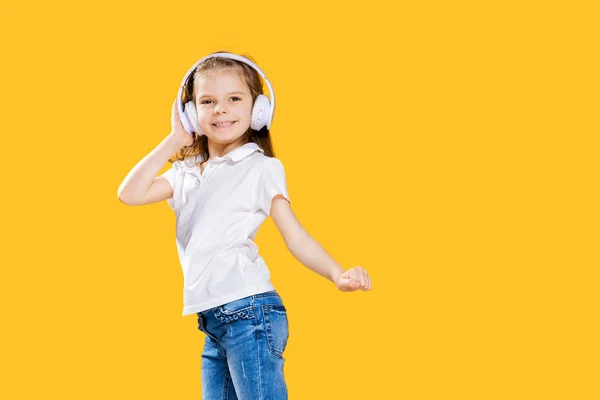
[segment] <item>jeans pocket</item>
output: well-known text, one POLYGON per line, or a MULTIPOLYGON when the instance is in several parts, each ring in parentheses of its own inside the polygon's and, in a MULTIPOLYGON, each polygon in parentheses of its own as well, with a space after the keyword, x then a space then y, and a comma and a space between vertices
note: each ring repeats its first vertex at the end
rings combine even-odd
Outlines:
POLYGON ((288 322, 287 311, 284 305, 278 305, 269 304, 261 306, 264 320, 266 334, 270 352, 277 357, 282 358, 289 338, 289 326, 288 322))

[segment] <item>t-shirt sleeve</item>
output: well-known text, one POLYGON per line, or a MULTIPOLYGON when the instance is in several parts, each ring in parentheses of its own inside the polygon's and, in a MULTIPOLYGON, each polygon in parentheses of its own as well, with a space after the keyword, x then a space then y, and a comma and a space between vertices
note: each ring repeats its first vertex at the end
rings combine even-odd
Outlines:
POLYGON ((287 186, 285 172, 283 165, 280 160, 274 157, 266 157, 266 159, 262 166, 261 176, 259 180, 258 201, 258 207, 268 215, 270 215, 272 200, 277 194, 280 194, 290 202, 287 190, 287 186))
MULTIPOLYGON (((164 173, 160 175, 166 178, 166 179, 175 193, 175 188, 176 166, 174 162, 169 169, 164 173)), ((167 202, 170 208, 174 210, 174 201, 173 197, 167 199, 167 202)))

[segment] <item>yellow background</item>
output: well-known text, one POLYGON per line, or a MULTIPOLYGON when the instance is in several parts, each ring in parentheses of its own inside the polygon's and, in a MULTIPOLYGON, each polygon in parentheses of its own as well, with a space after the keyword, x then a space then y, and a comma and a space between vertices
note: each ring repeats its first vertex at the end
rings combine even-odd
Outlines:
POLYGON ((355 6, 345 2, 228 1, 224 2, 52 2, 3 0, 0 4, 3 199, 2 204, 2 376, 1 399, 200 399, 201 357, 204 336, 194 316, 182 317, 182 274, 175 246, 175 217, 166 202, 133 208, 118 202, 117 189, 128 172, 170 132, 170 108, 184 74, 200 58, 219 49, 252 55, 275 87, 277 105, 272 131, 276 154, 285 166, 293 209, 303 225, 345 269, 360 265, 370 273, 374 288, 369 292, 341 293, 333 284, 304 267, 288 252, 271 218, 262 226, 256 241, 289 312, 290 329, 285 368, 290 399, 599 399, 598 330, 598 13, 588 2, 404 2, 372 1, 355 6))

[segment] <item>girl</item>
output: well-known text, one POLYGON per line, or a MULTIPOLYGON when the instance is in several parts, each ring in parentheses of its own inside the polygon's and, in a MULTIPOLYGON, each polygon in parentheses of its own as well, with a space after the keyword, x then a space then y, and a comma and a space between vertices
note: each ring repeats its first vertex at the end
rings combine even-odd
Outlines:
POLYGON ((253 240, 261 224, 270 214, 288 249, 302 264, 335 284, 340 291, 371 290, 371 279, 364 269, 357 267, 344 271, 298 222, 291 208, 283 165, 274 153, 269 129, 274 109, 265 107, 270 114, 267 122, 258 123, 264 97, 259 72, 269 85, 274 108, 274 95, 267 79, 250 58, 219 51, 203 59, 187 75, 172 109, 172 130, 166 138, 131 170, 119 188, 119 199, 127 205, 141 205, 166 200, 176 215, 176 242, 184 276, 184 302, 183 315, 196 314, 198 318, 198 329, 206 334, 202 358, 202 390, 204 399, 287 399, 283 355, 289 337, 287 313, 282 299, 270 281, 270 273, 253 240), (189 131, 184 128, 178 109, 184 110, 178 103, 185 104, 185 119, 190 117, 189 131), (173 166, 162 175, 156 176, 167 160, 173 166))

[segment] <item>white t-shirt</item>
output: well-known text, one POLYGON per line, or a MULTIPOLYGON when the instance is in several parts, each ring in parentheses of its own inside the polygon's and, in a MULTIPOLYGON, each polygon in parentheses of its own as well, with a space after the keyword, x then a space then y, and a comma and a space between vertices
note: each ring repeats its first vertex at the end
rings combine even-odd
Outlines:
POLYGON ((264 155, 264 151, 254 142, 249 142, 223 155, 208 161, 202 173, 196 163, 204 159, 200 155, 173 162, 172 167, 163 174, 173 188, 173 197, 166 201, 176 214, 176 241, 178 253, 184 276, 183 316, 195 313, 251 295, 274 290, 270 277, 270 273, 253 240, 259 227, 270 214, 271 200, 279 193, 289 201, 284 168, 280 160, 264 155))

